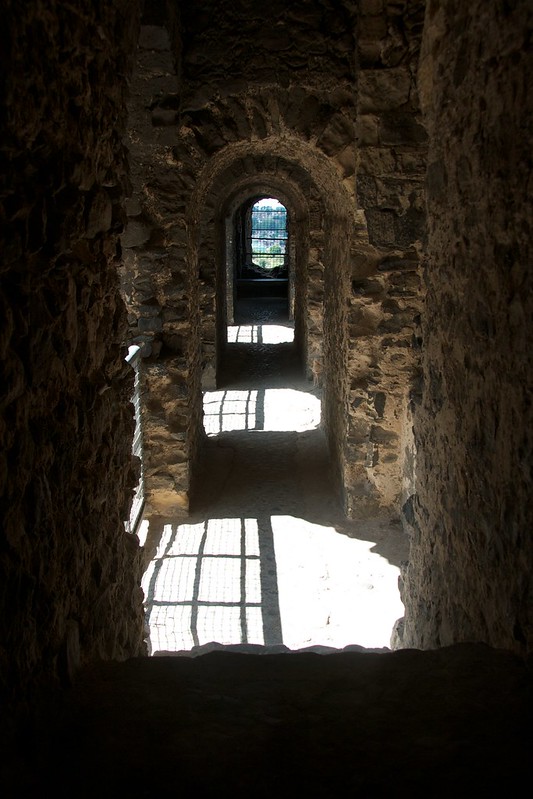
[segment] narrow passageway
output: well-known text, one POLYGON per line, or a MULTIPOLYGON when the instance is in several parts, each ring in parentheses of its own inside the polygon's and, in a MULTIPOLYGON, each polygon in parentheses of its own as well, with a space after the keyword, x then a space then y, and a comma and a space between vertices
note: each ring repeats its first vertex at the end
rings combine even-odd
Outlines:
POLYGON ((330 461, 320 420, 320 393, 303 377, 291 343, 270 344, 275 322, 286 331, 292 328, 269 307, 269 325, 261 318, 237 317, 239 335, 250 335, 251 342, 230 345, 220 385, 225 400, 206 391, 205 408, 217 403, 218 413, 206 414, 207 443, 200 489, 188 520, 150 520, 146 547, 154 552, 143 582, 153 657, 97 664, 83 670, 54 716, 37 729, 39 758, 24 770, 25 795, 69 795, 73 783, 78 797, 129 795, 135 797, 194 796, 221 797, 388 797, 394 794, 445 799, 461 788, 464 796, 517 791, 528 757, 525 665, 508 653, 468 644, 426 652, 414 650, 387 651, 392 626, 403 611, 397 589, 398 565, 406 555, 405 535, 388 518, 354 523, 343 519, 330 477, 330 461), (270 392, 287 392, 280 413, 269 411, 270 392), (256 409, 262 394, 262 413, 256 409))
POLYGON ((204 393, 204 418, 207 440, 198 491, 188 521, 151 520, 146 545, 152 559, 143 579, 151 652, 200 652, 226 646, 252 652, 258 647, 297 650, 313 647, 339 649, 355 645, 370 648, 389 648, 394 622, 404 614, 398 591, 399 565, 407 556, 407 540, 399 525, 386 518, 354 523, 345 519, 334 491, 326 441, 320 426, 320 391, 303 375, 291 337, 292 327, 279 303, 260 299, 239 302, 217 390, 204 393))

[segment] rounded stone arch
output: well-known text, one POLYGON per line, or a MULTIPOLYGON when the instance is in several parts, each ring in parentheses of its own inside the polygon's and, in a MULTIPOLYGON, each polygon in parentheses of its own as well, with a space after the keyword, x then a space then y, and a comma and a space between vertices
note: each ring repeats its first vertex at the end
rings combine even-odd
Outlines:
POLYGON ((308 376, 319 381, 322 372, 324 285, 324 239, 329 226, 324 221, 330 217, 318 188, 309 175, 298 165, 279 158, 258 155, 254 158, 238 159, 217 174, 205 195, 205 201, 200 217, 191 224, 191 233, 195 240, 200 280, 201 327, 204 374, 211 378, 216 372, 217 360, 222 356, 226 337, 227 314, 228 272, 231 268, 233 215, 241 203, 255 194, 275 195, 289 208, 293 230, 294 262, 294 296, 295 336, 308 376), (308 323, 308 294, 313 298, 312 320, 308 323))
POLYGON ((237 182, 230 194, 223 200, 219 213, 218 231, 223 238, 224 263, 220 265, 220 271, 217 289, 217 338, 220 353, 224 347, 226 326, 233 321, 233 294, 231 290, 233 282, 233 271, 235 260, 235 247, 233 236, 236 215, 244 203, 265 196, 276 197, 287 209, 289 236, 288 266, 289 270, 289 317, 295 321, 295 343, 303 358, 306 351, 306 326, 303 312, 306 283, 309 246, 309 203, 298 185, 263 174, 258 174, 252 177, 248 176, 237 182))
POLYGON ((343 484, 348 398, 348 381, 347 376, 348 342, 346 297, 349 284, 350 249, 355 222, 354 186, 342 181, 334 164, 313 146, 288 135, 283 138, 232 144, 215 154, 200 173, 186 211, 188 235, 188 254, 191 291, 196 291, 198 315, 195 325, 198 348, 202 355, 195 365, 196 376, 191 385, 197 396, 191 397, 198 435, 201 435, 202 377, 205 388, 215 375, 218 342, 224 340, 222 314, 216 315, 217 301, 225 295, 226 269, 226 225, 242 198, 255 192, 274 195, 294 209, 302 223, 302 252, 296 268, 301 276, 300 286, 295 289, 295 326, 300 325, 296 336, 304 351, 308 376, 322 386, 323 423, 329 443, 340 494, 345 494, 343 484))
MULTIPOLYGON (((308 220, 309 239, 304 241, 305 249, 310 251, 308 267, 315 286, 312 293, 313 321, 309 328, 308 374, 319 382, 323 373, 322 352, 323 327, 318 307, 324 304, 324 278, 334 285, 346 274, 346 263, 349 259, 350 238, 355 226, 355 186, 353 180, 342 180, 336 164, 321 151, 286 131, 284 136, 231 144, 214 154, 200 172, 186 212, 190 240, 194 243, 192 249, 191 274, 200 276, 201 312, 205 313, 217 292, 224 289, 216 286, 215 261, 219 263, 227 256, 219 243, 223 238, 220 229, 223 204, 243 187, 251 187, 255 179, 258 189, 291 197, 291 205, 304 209, 300 215, 308 220), (331 250, 326 279, 324 269, 324 252, 331 250), (211 241, 216 231, 218 247, 211 241), (345 251, 339 260, 340 247, 345 251)), ((207 343, 203 355, 204 363, 213 365, 216 332, 214 326, 204 338, 207 343)), ((298 320, 303 319, 302 298, 295 292, 296 337, 304 347, 307 341, 306 333, 298 328, 298 320)), ((298 269, 303 269, 300 258, 298 269)))
POLYGON ((202 211, 203 199, 212 189, 216 193, 217 187, 227 186, 232 174, 235 180, 255 172, 254 162, 261 161, 265 173, 274 175, 283 172, 296 183, 314 185, 321 196, 328 212, 335 215, 353 217, 355 209, 355 183, 353 178, 345 179, 331 159, 312 145, 285 131, 285 136, 275 136, 252 141, 242 141, 230 144, 219 150, 207 161, 199 172, 187 209, 187 217, 191 222, 198 221, 202 211))

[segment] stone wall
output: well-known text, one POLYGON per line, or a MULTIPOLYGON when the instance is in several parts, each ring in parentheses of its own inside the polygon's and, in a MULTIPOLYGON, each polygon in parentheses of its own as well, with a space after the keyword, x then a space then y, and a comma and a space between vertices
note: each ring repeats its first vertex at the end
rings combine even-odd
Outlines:
POLYGON ((533 355, 532 328, 533 304, 531 236, 532 232, 531 145, 533 138, 533 101, 531 92, 533 9, 526 0, 509 3, 430 1, 427 11, 419 84, 430 138, 428 177, 429 257, 425 277, 427 296, 423 326, 424 376, 422 403, 415 413, 417 451, 417 496, 413 498, 411 558, 403 590, 406 613, 404 645, 434 647, 462 640, 478 640, 520 652, 530 651, 533 638, 532 549, 533 355))
POLYGON ((123 283, 130 312, 130 339, 144 345, 146 383, 144 428, 146 433, 148 509, 161 514, 187 512, 195 461, 202 442, 202 380, 216 370, 217 356, 223 346, 224 287, 225 215, 234 195, 268 186, 293 196, 305 196, 305 208, 290 209, 299 220, 295 238, 311 243, 297 258, 300 277, 296 307, 306 312, 297 322, 300 342, 306 342, 308 374, 322 373, 323 252, 325 231, 325 202, 342 193, 345 218, 353 207, 353 50, 349 4, 336 13, 327 3, 302 4, 300 9, 276 3, 271 10, 277 21, 279 46, 272 45, 272 30, 263 24, 263 6, 210 3, 199 7, 189 4, 171 4, 168 26, 148 25, 142 28, 131 102, 129 145, 132 160, 133 192, 128 227, 122 240, 126 255, 123 283), (326 45, 333 25, 335 47, 326 45), (239 57, 231 42, 238 40, 239 57), (170 456, 180 460, 174 469, 170 456), (280 69, 286 76, 280 86, 280 69), (185 387, 176 397, 177 385, 185 387))
POLYGON ((415 332, 422 301, 419 275, 425 240, 425 214, 423 185, 426 163, 427 136, 422 123, 416 87, 416 73, 424 16, 424 3, 412 1, 360 0, 356 35, 358 64, 357 109, 357 195, 359 211, 351 245, 351 287, 348 312, 349 354, 349 424, 347 434, 345 483, 348 488, 347 505, 352 514, 375 513, 384 508, 397 508, 407 499, 405 486, 412 478, 412 435, 408 411, 411 393, 419 368, 415 332))
POLYGON ((531 650, 532 341, 530 144, 533 124, 530 92, 532 11, 526 0, 512 4, 429 0, 418 85, 426 118, 421 119, 415 82, 423 3, 412 0, 272 4, 270 26, 256 3, 182 4, 168 23, 160 3, 147 3, 131 97, 128 139, 133 173, 121 276, 129 313, 129 332, 117 280, 124 216, 121 200, 129 184, 123 138, 126 85, 138 31, 139 8, 126 0, 105 4, 6 0, 0 36, 3 99, 0 159, 1 329, 0 471, 1 543, 0 685, 3 702, 43 683, 67 681, 78 664, 144 652, 139 547, 123 529, 136 477, 131 459, 133 374, 124 362, 126 335, 144 344, 147 473, 156 509, 187 512, 191 475, 201 444, 201 379, 216 347, 224 222, 238 196, 263 189, 284 192, 298 226, 297 327, 310 374, 323 384, 325 422, 347 510, 355 515, 396 507, 400 497, 413 546, 402 586, 406 613, 402 646, 434 647, 462 640, 479 640, 521 652, 531 650), (428 203, 430 222, 426 263, 421 179, 425 162, 425 128, 429 134, 428 203), (424 294, 426 305, 420 329, 418 319, 424 294))
POLYGON ((0 503, 2 523, 0 554, 1 617, 0 622, 0 691, 9 700, 32 686, 68 678, 77 665, 100 657, 121 658, 144 652, 138 541, 123 530, 136 478, 131 456, 133 413, 130 398, 134 376, 124 360, 126 320, 115 268, 120 255, 117 235, 124 219, 120 201, 128 177, 121 138, 129 57, 137 35, 137 3, 122 1, 97 6, 88 0, 72 4, 35 0, 23 4, 7 1, 3 6, 0 49, 3 87, 0 186, 0 319, 0 503))
POLYGON ((269 3, 269 25, 265 25, 263 3, 222 3, 212 0, 204 4, 170 3, 166 30, 159 20, 142 28, 130 113, 130 142, 134 191, 123 245, 126 251, 124 282, 130 312, 130 339, 144 344, 146 381, 147 489, 150 509, 161 514, 187 512, 191 481, 202 440, 201 386, 211 385, 224 344, 226 232, 232 198, 259 191, 305 199, 288 208, 298 226, 291 231, 303 248, 296 255, 295 325, 308 376, 323 386, 323 416, 345 508, 352 516, 400 508, 405 448, 412 447, 406 410, 417 361, 412 346, 414 319, 420 311, 418 270, 424 232, 422 181, 425 163, 425 132, 420 123, 414 73, 422 25, 423 2, 334 2, 269 3))
POLYGON ((184 218, 183 180, 178 171, 174 152, 177 136, 179 98, 177 78, 168 30, 162 22, 166 20, 166 12, 154 16, 152 3, 148 3, 142 21, 128 101, 128 121, 126 143, 129 154, 132 190, 126 204, 127 224, 121 239, 123 258, 121 281, 129 318, 129 342, 141 345, 142 365, 142 401, 146 505, 147 513, 186 513, 188 509, 189 463, 189 361, 198 345, 192 333, 195 316, 191 310, 197 286, 191 280, 187 267, 188 236, 184 218))

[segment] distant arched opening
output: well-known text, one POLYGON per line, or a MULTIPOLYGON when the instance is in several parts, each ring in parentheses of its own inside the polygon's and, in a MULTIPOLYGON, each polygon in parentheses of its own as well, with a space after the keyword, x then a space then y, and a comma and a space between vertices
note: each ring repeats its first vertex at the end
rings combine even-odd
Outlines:
MULTIPOLYGON (((278 198, 263 195, 250 197, 241 204, 234 216, 234 227, 232 261, 233 283, 230 302, 230 306, 234 313, 238 311, 239 305, 246 303, 248 307, 255 301, 263 303, 270 302, 288 319, 293 319, 293 304, 290 300, 290 287, 292 275, 289 239, 289 215, 286 207, 278 198)), ((232 312, 227 315, 232 319, 232 312)))
POLYGON ((227 356, 241 345, 242 365, 256 372, 263 354, 271 355, 270 343, 258 338, 264 334, 264 318, 258 324, 251 314, 245 318, 235 313, 236 271, 238 265, 239 225, 246 222, 244 212, 261 199, 277 199, 287 210, 288 315, 284 324, 277 318, 274 324, 293 328, 293 342, 275 344, 277 355, 290 348, 288 362, 296 363, 307 380, 321 392, 321 421, 332 455, 331 474, 344 501, 348 476, 345 448, 347 381, 343 379, 347 355, 347 297, 350 257, 350 237, 354 223, 352 198, 338 182, 338 175, 324 158, 296 140, 292 142, 291 159, 286 158, 287 141, 273 139, 229 148, 214 157, 199 179, 189 209, 189 251, 191 275, 199 274, 198 332, 201 336, 202 359, 198 363, 197 395, 202 404, 195 404, 196 425, 190 425, 192 443, 199 441, 196 451, 200 452, 205 430, 203 424, 203 391, 223 390, 234 380, 227 356), (256 353, 257 348, 246 345, 261 344, 261 350, 256 353))
POLYGON ((275 197, 264 197, 246 201, 236 214, 235 289, 236 300, 249 297, 280 297, 288 300, 289 251, 288 240, 288 217, 286 207, 275 197))

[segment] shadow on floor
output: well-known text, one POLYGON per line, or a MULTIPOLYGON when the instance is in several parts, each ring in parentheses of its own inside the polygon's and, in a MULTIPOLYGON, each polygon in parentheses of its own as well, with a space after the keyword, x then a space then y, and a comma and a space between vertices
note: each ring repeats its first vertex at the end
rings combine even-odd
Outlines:
POLYGON ((521 795, 528 780, 531 749, 530 678, 523 660, 485 646, 464 644, 430 652, 408 650, 385 654, 371 653, 251 655, 215 652, 195 659, 170 657, 136 659, 123 663, 101 663, 81 672, 75 685, 57 705, 35 720, 30 750, 6 764, 3 797, 117 797, 240 797, 357 797, 361 799, 383 799, 396 796, 414 799, 521 795))

